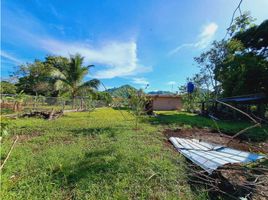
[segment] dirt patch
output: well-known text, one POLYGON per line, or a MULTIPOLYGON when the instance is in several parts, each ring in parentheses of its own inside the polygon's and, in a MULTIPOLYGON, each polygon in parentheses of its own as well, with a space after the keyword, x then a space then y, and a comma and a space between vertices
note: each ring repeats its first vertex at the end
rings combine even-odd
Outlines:
MULTIPOLYGON (((166 137, 168 139, 171 137, 179 137, 183 138, 196 139, 208 142, 222 145, 226 145, 230 140, 231 136, 226 135, 213 132, 212 132, 208 129, 202 129, 194 128, 192 129, 166 129, 163 133, 166 137)), ((234 139, 228 144, 228 148, 229 147, 245 151, 268 154, 268 143, 266 142, 257 143, 251 142, 250 143, 239 139, 234 139)))
MULTIPOLYGON (((194 188, 205 187, 208 192, 209 199, 238 199, 241 197, 246 197, 246 199, 255 199, 261 200, 268 199, 268 161, 254 163, 249 167, 237 164, 228 164, 216 170, 210 176, 199 167, 187 159, 187 172, 190 186, 194 188)), ((200 129, 196 128, 190 129, 183 129, 180 128, 176 129, 166 129, 163 133, 167 139, 165 145, 175 150, 175 149, 168 139, 171 137, 179 137, 183 138, 196 139, 208 142, 222 145, 226 145, 229 141, 231 137, 227 135, 212 132, 208 129, 200 129)), ((245 151, 268 154, 268 146, 267 142, 257 143, 251 143, 237 139, 235 139, 227 145, 229 147, 245 151)))
POLYGON ((52 145, 53 144, 57 144, 61 143, 66 145, 74 143, 76 141, 75 138, 70 135, 66 135, 68 136, 60 136, 50 137, 49 141, 47 142, 52 145))
MULTIPOLYGON (((32 132, 28 134, 24 134, 20 135, 19 136, 18 142, 20 143, 28 141, 36 137, 42 136, 44 134, 40 132, 32 132)), ((16 136, 13 137, 13 138, 14 139, 16 136)))

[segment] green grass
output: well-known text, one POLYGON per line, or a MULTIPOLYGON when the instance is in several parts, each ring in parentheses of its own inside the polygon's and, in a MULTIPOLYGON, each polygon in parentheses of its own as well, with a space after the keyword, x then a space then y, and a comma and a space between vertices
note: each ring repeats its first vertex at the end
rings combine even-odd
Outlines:
MULTIPOLYGON (((164 144, 164 140, 161 130, 167 126, 176 127, 180 126, 197 127, 207 127, 215 129, 215 125, 212 120, 196 115, 179 112, 159 112, 157 117, 146 118, 139 125, 139 130, 135 130, 134 118, 127 111, 122 110, 124 117, 121 115, 120 111, 108 108, 101 108, 91 113, 85 112, 69 113, 58 119, 53 121, 31 118, 22 118, 12 120, 10 136, 4 136, 1 145, 1 161, 5 158, 12 143, 15 134, 21 136, 1 174, 1 189, 0 194, 3 199, 188 199, 207 199, 207 194, 201 189, 195 189, 188 184, 185 158, 164 144)), ((217 122, 224 133, 233 134, 250 124, 239 122, 217 122)), ((246 132, 246 136, 255 141, 267 138, 267 133, 263 132, 263 128, 267 130, 267 126, 246 132)))
POLYGON ((2 115, 12 114, 15 112, 11 109, 7 108, 1 108, 0 111, 1 116, 2 115))
MULTIPOLYGON (((164 139, 160 131, 161 125, 154 125, 145 121, 140 124, 138 131, 134 130, 134 121, 132 116, 123 110, 126 121, 118 110, 106 109, 98 109, 93 112, 69 113, 59 119, 52 121, 47 121, 40 119, 18 119, 12 121, 12 134, 20 134, 20 139, 1 173, 1 198, 6 199, 206 199, 206 193, 201 191, 193 192, 187 182, 187 175, 185 171, 185 158, 164 145, 164 139)), ((5 158, 12 141, 12 136, 3 138, 1 146, 1 159, 5 158)))
MULTIPOLYGON (((212 119, 211 119, 194 114, 187 113, 183 112, 171 111, 159 111, 158 113, 158 117, 154 118, 151 118, 151 122, 154 124, 164 124, 173 125, 177 126, 188 125, 192 127, 204 128, 205 127, 210 128, 216 131, 217 131, 217 128, 215 124, 212 119)), ((233 135, 239 131, 253 124, 246 122, 237 122, 217 121, 217 123, 221 131, 222 132, 231 135, 233 135)), ((253 141, 263 141, 267 139, 268 139, 268 126, 267 125, 260 127, 251 129, 241 135, 240 134, 240 138, 245 139, 249 139, 253 141)))

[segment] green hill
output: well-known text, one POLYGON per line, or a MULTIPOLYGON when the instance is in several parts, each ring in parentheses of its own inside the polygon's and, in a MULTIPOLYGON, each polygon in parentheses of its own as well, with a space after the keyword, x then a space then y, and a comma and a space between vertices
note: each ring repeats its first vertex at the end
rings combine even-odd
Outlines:
POLYGON ((106 92, 110 93, 112 97, 121 97, 125 98, 129 96, 131 90, 132 91, 137 91, 137 89, 129 85, 123 85, 123 86, 111 88, 106 90, 106 92))

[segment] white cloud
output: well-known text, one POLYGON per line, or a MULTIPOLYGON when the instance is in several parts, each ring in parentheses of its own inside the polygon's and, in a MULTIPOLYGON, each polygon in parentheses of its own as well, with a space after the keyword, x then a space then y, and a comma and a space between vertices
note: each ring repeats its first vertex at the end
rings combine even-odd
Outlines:
POLYGON ((202 32, 199 36, 199 40, 196 44, 195 42, 195 47, 202 48, 204 48, 208 46, 212 40, 218 28, 218 25, 215 23, 211 23, 204 27, 204 28, 202 32))
MULTIPOLYGON (((49 7, 51 12, 54 16, 58 18, 61 17, 61 16, 57 10, 52 4, 48 4, 47 6, 49 7)), ((44 6, 43 4, 42 6, 44 6)))
POLYGON ((24 45, 29 45, 37 49, 45 50, 47 52, 54 55, 68 56, 71 54, 80 53, 85 59, 86 64, 93 63, 97 66, 94 70, 94 74, 91 74, 92 77, 103 79, 108 79, 116 77, 121 77, 132 76, 151 71, 151 67, 145 67, 139 62, 137 52, 137 45, 134 40, 124 41, 115 41, 109 40, 102 44, 95 44, 94 46, 90 45, 88 41, 84 40, 74 41, 68 41, 61 39, 57 39, 49 34, 46 26, 39 20, 27 13, 23 12, 8 12, 6 13, 13 23, 5 23, 4 26, 6 30, 5 32, 16 32, 16 36, 12 36, 5 34, 11 41, 15 41, 24 45))
POLYGON ((11 61, 16 64, 22 64, 23 62, 23 61, 6 52, 2 50, 1 49, 1 53, 0 53, 2 58, 4 58, 10 61, 11 61))
POLYGON ((176 82, 174 81, 170 81, 166 84, 169 85, 176 85, 176 82))
POLYGON ((136 84, 142 85, 146 85, 149 84, 149 81, 148 81, 144 78, 143 77, 139 78, 135 77, 137 78, 133 78, 132 82, 136 84))
POLYGON ((204 49, 205 48, 211 43, 216 32, 218 28, 218 26, 216 23, 212 22, 205 26, 204 27, 202 31, 198 36, 198 41, 193 43, 186 43, 178 46, 169 52, 169 55, 172 55, 176 53, 183 48, 188 47, 192 47, 200 49, 204 49))
POLYGON ((71 54, 79 53, 85 57, 85 63, 95 63, 106 66, 105 69, 99 70, 95 72, 92 76, 96 78, 107 79, 117 77, 123 77, 128 76, 135 75, 139 73, 151 71, 151 67, 145 67, 139 64, 137 56, 137 46, 134 41, 126 42, 110 41, 101 46, 97 47, 92 47, 81 42, 64 42, 52 39, 43 39, 39 41, 42 48, 53 54, 57 55, 68 56, 71 54))

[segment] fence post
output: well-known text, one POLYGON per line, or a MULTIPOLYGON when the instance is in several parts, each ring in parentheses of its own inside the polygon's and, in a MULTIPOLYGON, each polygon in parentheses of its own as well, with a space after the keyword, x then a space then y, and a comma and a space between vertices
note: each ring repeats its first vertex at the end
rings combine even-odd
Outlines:
POLYGON ((65 100, 63 100, 63 104, 61 105, 63 105, 62 109, 64 112, 65 106, 65 100))

